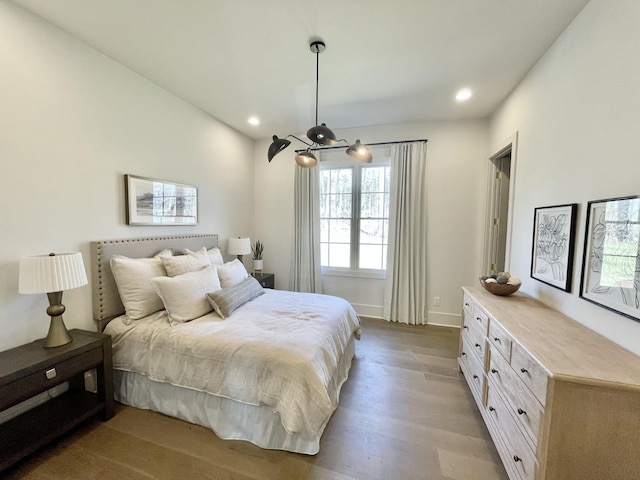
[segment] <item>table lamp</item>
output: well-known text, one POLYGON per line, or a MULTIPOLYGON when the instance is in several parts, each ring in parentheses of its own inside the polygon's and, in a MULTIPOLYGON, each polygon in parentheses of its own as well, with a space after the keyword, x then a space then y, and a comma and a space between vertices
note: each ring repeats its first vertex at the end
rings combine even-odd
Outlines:
POLYGON ((88 283, 81 253, 63 253, 57 254, 51 253, 47 255, 25 256, 20 258, 19 267, 19 293, 26 294, 47 293, 49 305, 46 312, 51 318, 49 332, 42 345, 46 348, 58 347, 71 342, 72 338, 67 330, 62 317, 66 307, 62 304, 62 291, 84 286, 88 283))
POLYGON ((233 255, 237 255, 237 257, 242 263, 242 257, 243 255, 251 253, 251 242, 249 237, 239 237, 235 238, 228 238, 227 253, 233 255))

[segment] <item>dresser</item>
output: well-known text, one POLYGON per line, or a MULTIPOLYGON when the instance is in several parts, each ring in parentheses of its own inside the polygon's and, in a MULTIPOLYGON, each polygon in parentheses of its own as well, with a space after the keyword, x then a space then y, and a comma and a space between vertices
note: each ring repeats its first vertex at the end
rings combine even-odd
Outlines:
POLYGON ((463 322, 460 339, 459 364, 508 474, 511 480, 604 480, 640 480, 640 357, 523 293, 519 293, 506 297, 494 296, 480 287, 463 287, 463 322))

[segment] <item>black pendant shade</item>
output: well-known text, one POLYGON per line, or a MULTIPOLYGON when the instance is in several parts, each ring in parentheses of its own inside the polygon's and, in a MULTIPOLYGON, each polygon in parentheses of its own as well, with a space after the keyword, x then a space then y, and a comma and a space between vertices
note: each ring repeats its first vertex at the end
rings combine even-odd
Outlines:
MULTIPOLYGON (((305 133, 311 144, 293 135, 289 135, 285 138, 279 138, 274 134, 273 141, 268 150, 268 160, 270 163, 273 157, 289 146, 291 142, 286 138, 292 137, 304 144, 317 150, 319 146, 332 146, 345 139, 338 140, 332 130, 327 127, 325 123, 318 124, 318 96, 319 74, 319 54, 324 51, 326 47, 324 42, 317 40, 310 43, 310 49, 312 53, 316 54, 316 92, 315 115, 316 125, 305 133)), ((372 154, 368 148, 357 140, 356 144, 349 147, 346 152, 351 156, 360 160, 368 163, 372 161, 372 154)), ((298 165, 307 168, 313 167, 317 165, 317 158, 311 153, 311 149, 307 147, 307 150, 296 155, 295 159, 298 165)))
POLYGON ((317 159, 310 151, 310 149, 309 149, 296 155, 295 160, 298 165, 305 168, 309 168, 313 167, 317 165, 317 159))
POLYGON ((270 163, 273 157, 289 146, 291 142, 285 138, 279 138, 275 135, 273 135, 273 142, 270 146, 268 150, 268 160, 270 163))
POLYGON ((306 134, 309 139, 314 143, 322 145, 335 145, 337 141, 335 134, 327 127, 325 123, 320 124, 322 125, 317 125, 309 129, 306 134))
POLYGON ((346 151, 347 154, 361 161, 368 163, 372 163, 372 154, 369 148, 365 145, 360 143, 360 139, 357 139, 355 144, 351 145, 346 151))

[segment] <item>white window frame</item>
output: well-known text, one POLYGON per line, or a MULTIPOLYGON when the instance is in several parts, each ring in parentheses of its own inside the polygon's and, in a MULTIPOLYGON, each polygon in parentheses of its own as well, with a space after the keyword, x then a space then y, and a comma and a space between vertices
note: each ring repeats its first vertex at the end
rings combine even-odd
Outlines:
POLYGON ((321 275, 328 276, 386 279, 386 269, 372 269, 360 268, 353 266, 358 263, 359 251, 359 236, 361 193, 361 173, 363 168, 390 166, 390 160, 389 149, 379 151, 374 153, 374 159, 371 164, 364 164, 345 155, 342 149, 332 152, 322 152, 320 169, 353 168, 352 185, 352 203, 350 251, 351 267, 337 267, 321 266, 321 275))

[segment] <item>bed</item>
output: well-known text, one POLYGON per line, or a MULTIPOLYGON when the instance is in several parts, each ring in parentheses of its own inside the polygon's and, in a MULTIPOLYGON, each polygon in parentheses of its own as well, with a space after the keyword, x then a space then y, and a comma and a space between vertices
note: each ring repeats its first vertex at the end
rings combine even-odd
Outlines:
POLYGON ((348 301, 333 296, 264 289, 235 261, 225 261, 219 252, 217 234, 204 234, 90 242, 94 317, 100 329, 112 336, 115 400, 139 408, 152 410, 210 428, 222 439, 246 440, 260 447, 313 455, 319 452, 320 438, 338 403, 341 386, 347 380, 361 326, 357 315, 348 301), (157 298, 148 292, 149 275, 157 298), (210 265, 202 266, 206 254, 210 265))

